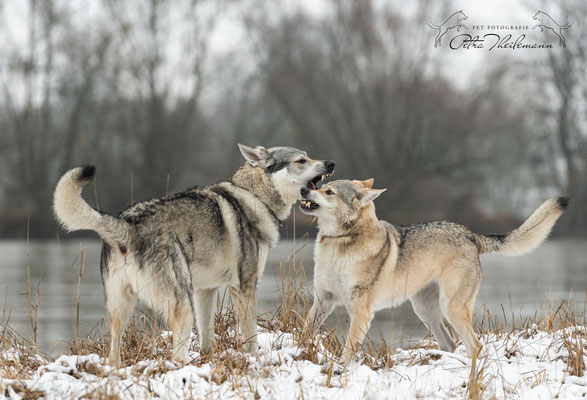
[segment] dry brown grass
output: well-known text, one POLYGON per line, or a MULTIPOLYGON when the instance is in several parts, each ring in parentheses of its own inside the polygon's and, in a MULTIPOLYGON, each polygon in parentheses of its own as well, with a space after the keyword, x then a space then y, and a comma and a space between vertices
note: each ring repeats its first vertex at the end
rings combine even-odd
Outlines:
MULTIPOLYGON (((322 327, 318 335, 302 328, 312 301, 311 295, 303 266, 302 245, 296 250, 296 254, 280 263, 282 298, 274 311, 260 316, 258 321, 261 328, 268 331, 292 334, 300 350, 294 359, 329 365, 342 353, 343 343, 334 330, 326 326, 322 327)), ((530 337, 540 331, 551 333, 564 329, 563 339, 553 345, 565 349, 568 356, 564 361, 568 366, 568 374, 583 377, 585 367, 583 360, 587 338, 585 326, 585 305, 581 314, 576 311, 579 306, 571 300, 553 303, 543 317, 526 318, 515 326, 504 315, 499 318, 481 307, 475 329, 480 334, 492 333, 499 338, 512 337, 521 332, 530 337)), ((144 310, 137 310, 124 334, 121 355, 123 366, 132 367, 131 373, 135 375, 157 376, 179 366, 169 362, 172 352, 172 338, 162 335, 163 327, 157 317, 144 310), (142 360, 156 360, 155 367, 151 362, 148 367, 142 360)), ((235 309, 224 295, 218 298, 218 310, 215 321, 215 350, 213 356, 201 354, 190 363, 199 367, 211 361, 212 371, 208 379, 218 385, 230 380, 237 390, 250 374, 250 358, 243 350, 243 344, 238 331, 235 309)), ((30 342, 9 327, 7 321, 0 331, 0 377, 19 380, 30 378, 37 369, 53 360, 49 355, 43 354, 30 342)), ((87 337, 75 339, 68 344, 66 354, 79 355, 96 354, 106 358, 108 351, 108 336, 105 322, 101 320, 87 337)), ((359 354, 362 363, 375 370, 394 367, 393 353, 388 342, 382 338, 378 341, 367 340, 359 354)), ((476 360, 471 367, 466 396, 472 399, 482 398, 487 387, 487 380, 484 362, 476 360)), ((106 375, 105 368, 92 363, 83 363, 77 366, 78 371, 89 373, 96 376, 106 375)), ((43 393, 28 390, 26 386, 15 383, 9 387, 25 398, 33 399, 42 397, 43 393)), ((87 394, 85 398, 116 398, 105 386, 87 394)), ((413 358, 412 365, 426 364, 440 357, 432 353, 413 358)), ((435 341, 427 339, 416 344, 419 348, 436 349, 435 341)), ((514 357, 517 351, 514 343, 506 352, 506 358, 514 357)), ((197 337, 192 343, 192 351, 199 351, 197 337)), ((332 371, 328 374, 327 385, 331 385, 332 371)), ((269 369, 260 373, 271 373, 269 369)))

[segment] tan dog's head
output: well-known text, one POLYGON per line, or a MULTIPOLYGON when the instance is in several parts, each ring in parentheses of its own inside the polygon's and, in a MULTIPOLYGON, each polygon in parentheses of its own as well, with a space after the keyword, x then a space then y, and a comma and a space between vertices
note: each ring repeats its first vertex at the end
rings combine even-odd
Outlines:
POLYGON ((324 185, 319 189, 314 190, 302 189, 301 211, 306 214, 318 217, 320 223, 325 222, 329 225, 333 224, 344 227, 348 227, 360 217, 364 209, 371 206, 374 199, 387 189, 372 189, 374 179, 369 179, 364 181, 337 180, 324 185))

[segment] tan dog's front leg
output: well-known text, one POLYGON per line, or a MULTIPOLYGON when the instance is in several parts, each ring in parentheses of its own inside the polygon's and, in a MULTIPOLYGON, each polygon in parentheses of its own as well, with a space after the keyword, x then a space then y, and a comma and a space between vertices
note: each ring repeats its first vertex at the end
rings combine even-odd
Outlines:
POLYGON ((371 306, 367 300, 368 299, 357 299, 352 305, 350 310, 351 314, 350 328, 341 359, 341 363, 345 365, 349 363, 353 358, 353 356, 357 348, 362 342, 369 329, 370 323, 373 317, 373 313, 371 311, 371 306))
POLYGON ((336 304, 331 293, 327 291, 316 289, 313 304, 304 323, 304 331, 309 332, 321 326, 334 309, 336 304))

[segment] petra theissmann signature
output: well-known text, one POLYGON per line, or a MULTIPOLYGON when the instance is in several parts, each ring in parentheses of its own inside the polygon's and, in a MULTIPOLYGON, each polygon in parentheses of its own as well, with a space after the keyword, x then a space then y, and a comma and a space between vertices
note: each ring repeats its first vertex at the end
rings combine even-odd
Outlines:
POLYGON ((526 36, 524 33, 515 38, 514 40, 512 34, 508 34, 502 37, 500 34, 494 33, 487 33, 482 36, 478 35, 462 34, 455 36, 449 43, 449 47, 454 50, 459 48, 468 49, 482 49, 486 48, 490 51, 494 49, 546 49, 553 48, 553 44, 543 43, 524 43, 526 36))
MULTIPOLYGON (((450 39, 449 43, 449 47, 454 50, 459 49, 487 49, 490 51, 494 49, 550 49, 554 47, 551 43, 530 43, 526 41, 526 35, 523 33, 514 38, 512 34, 504 34, 496 33, 495 30, 530 30, 528 25, 519 26, 505 25, 491 25, 486 28, 492 30, 482 35, 465 33, 459 34, 450 39)), ((462 29, 470 29, 462 21, 469 19, 462 10, 452 14, 442 23, 437 25, 430 21, 426 21, 427 25, 436 31, 436 36, 434 42, 434 47, 441 47, 441 38, 454 29, 460 33, 462 29)), ((533 29, 540 28, 541 32, 552 32, 559 38, 559 46, 566 47, 566 39, 563 31, 569 29, 573 23, 572 21, 564 25, 560 25, 549 15, 543 11, 539 11, 531 18, 538 23, 531 28, 533 29)), ((486 30, 485 25, 473 25, 473 30, 486 30)))

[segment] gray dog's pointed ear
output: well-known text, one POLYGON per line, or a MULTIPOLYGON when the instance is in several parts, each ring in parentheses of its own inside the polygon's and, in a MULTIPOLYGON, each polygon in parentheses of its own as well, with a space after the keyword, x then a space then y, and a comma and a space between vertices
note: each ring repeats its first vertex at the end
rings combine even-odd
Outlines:
POLYGON ((365 190, 361 191, 361 195, 359 200, 362 207, 364 207, 374 200, 380 195, 388 189, 363 189, 365 190))
POLYGON ((263 168, 267 166, 270 156, 269 152, 262 146, 257 146, 253 148, 239 143, 238 146, 241 152, 244 157, 250 164, 254 166, 258 166, 263 168))

